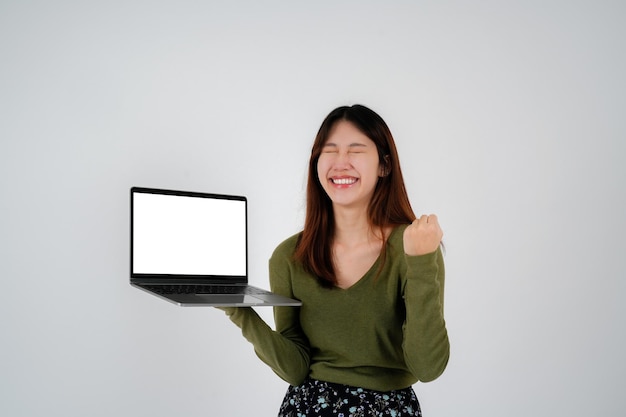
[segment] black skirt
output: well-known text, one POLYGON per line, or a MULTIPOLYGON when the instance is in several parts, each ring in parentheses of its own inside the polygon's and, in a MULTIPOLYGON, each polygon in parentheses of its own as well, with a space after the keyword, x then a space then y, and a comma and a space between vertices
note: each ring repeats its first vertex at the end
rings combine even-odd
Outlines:
POLYGON ((421 409, 416 395, 412 387, 386 392, 382 392, 312 379, 307 379, 298 386, 290 386, 281 405, 278 417, 368 417, 372 416, 381 417, 385 416, 400 417, 422 417, 421 409))

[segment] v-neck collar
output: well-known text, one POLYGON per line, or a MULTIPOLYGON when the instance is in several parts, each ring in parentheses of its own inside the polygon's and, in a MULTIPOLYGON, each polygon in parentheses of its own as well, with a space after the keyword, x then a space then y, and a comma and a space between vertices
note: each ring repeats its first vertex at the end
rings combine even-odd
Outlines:
MULTIPOLYGON (((382 262, 382 249, 381 251, 372 265, 362 277, 348 287, 344 288, 336 286, 335 285, 335 289, 345 293, 350 292, 350 291, 363 285, 363 282, 369 281, 371 277, 379 267, 380 262, 382 262)), ((389 235, 385 244, 386 248, 384 249, 389 250, 388 246, 393 236, 397 233, 399 229, 404 229, 400 226, 395 226, 392 230, 389 235)))

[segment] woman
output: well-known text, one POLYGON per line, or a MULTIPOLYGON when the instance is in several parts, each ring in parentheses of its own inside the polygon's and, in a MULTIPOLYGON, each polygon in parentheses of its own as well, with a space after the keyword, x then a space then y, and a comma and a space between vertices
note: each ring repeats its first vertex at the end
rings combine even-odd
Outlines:
POLYGON ((420 407, 411 384, 434 380, 445 370, 449 355, 449 343, 443 313, 444 267, 441 249, 442 232, 435 215, 415 217, 411 208, 402 177, 397 151, 390 130, 380 116, 362 105, 336 108, 323 121, 312 148, 308 175, 306 216, 303 231, 287 239, 276 248, 270 260, 270 284, 273 291, 302 301, 302 307, 276 307, 274 311, 276 330, 272 330, 251 308, 227 308, 226 313, 253 345, 258 356, 290 385, 279 412, 279 416, 421 416, 420 407))

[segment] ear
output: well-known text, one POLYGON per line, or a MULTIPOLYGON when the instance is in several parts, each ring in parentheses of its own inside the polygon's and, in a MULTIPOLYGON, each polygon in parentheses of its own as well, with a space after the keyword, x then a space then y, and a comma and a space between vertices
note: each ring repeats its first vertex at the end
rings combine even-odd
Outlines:
POLYGON ((383 178, 389 175, 391 171, 391 167, 390 156, 386 154, 383 158, 382 162, 380 163, 379 172, 379 177, 383 178))

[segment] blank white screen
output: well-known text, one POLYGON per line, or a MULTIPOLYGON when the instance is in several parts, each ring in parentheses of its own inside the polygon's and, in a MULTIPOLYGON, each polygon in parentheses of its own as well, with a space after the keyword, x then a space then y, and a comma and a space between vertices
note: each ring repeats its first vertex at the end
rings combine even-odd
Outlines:
POLYGON ((133 272, 145 274, 223 275, 235 275, 242 276, 246 274, 246 201, 197 197, 143 193, 135 192, 133 204, 133 272))

